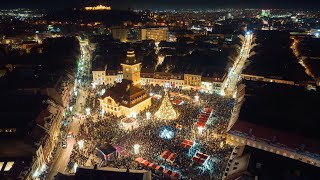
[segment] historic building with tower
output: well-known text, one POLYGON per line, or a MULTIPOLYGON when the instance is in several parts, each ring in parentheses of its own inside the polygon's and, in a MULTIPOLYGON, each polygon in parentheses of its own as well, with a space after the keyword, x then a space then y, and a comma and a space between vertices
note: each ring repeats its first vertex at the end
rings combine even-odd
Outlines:
POLYGON ((145 90, 141 88, 141 79, 140 75, 141 67, 141 63, 137 61, 134 51, 130 49, 127 52, 127 56, 124 63, 121 64, 123 72, 123 79, 121 83, 117 83, 112 87, 105 92, 103 96, 99 99, 101 108, 107 113, 110 113, 116 116, 133 116, 150 107, 151 105, 151 98, 145 90))

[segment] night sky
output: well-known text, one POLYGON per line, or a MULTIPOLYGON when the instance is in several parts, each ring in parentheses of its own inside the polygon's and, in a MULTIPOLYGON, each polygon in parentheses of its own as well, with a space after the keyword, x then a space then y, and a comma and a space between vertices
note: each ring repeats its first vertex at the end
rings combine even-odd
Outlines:
POLYGON ((106 2, 107 4, 111 4, 114 9, 143 8, 203 8, 216 8, 220 7, 222 8, 226 7, 235 8, 305 8, 320 9, 320 0, 111 0, 107 1, 99 0, 0 0, 0 8, 15 8, 19 7, 34 8, 53 8, 74 7, 78 7, 82 6, 86 2, 106 2))

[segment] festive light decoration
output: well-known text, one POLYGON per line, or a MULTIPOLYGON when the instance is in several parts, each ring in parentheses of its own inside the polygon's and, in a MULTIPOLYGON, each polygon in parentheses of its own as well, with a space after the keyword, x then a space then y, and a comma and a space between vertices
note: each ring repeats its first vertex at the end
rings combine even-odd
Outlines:
POLYGON ((77 142, 79 146, 79 148, 80 150, 84 148, 84 142, 85 141, 81 140, 77 142))
POLYGON ((148 112, 146 112, 146 119, 149 120, 150 120, 151 116, 151 114, 148 110, 148 112))
POLYGON ((89 108, 84 109, 86 110, 86 114, 89 116, 91 113, 91 109, 89 108))
POLYGON ((199 96, 197 95, 193 98, 195 98, 195 102, 198 102, 199 100, 199 96))
POLYGON ((140 152, 140 145, 138 144, 136 144, 132 147, 134 147, 134 152, 135 154, 139 154, 140 152))
POLYGON ((139 125, 136 118, 130 117, 125 117, 127 118, 123 118, 121 121, 120 127, 125 130, 132 130, 138 127, 139 125))
POLYGON ((73 167, 74 171, 74 173, 76 173, 78 166, 77 162, 76 162, 73 167))
POLYGON ((203 133, 204 127, 200 126, 198 128, 198 133, 201 135, 203 133))
POLYGON ((161 133, 159 134, 161 138, 166 139, 172 139, 174 135, 174 133, 171 129, 167 128, 165 128, 159 132, 161 133))
POLYGON ((165 120, 173 120, 177 118, 178 116, 178 115, 175 111, 171 102, 170 101, 169 97, 167 92, 165 92, 165 94, 160 106, 158 110, 155 114, 155 115, 158 119, 165 120))

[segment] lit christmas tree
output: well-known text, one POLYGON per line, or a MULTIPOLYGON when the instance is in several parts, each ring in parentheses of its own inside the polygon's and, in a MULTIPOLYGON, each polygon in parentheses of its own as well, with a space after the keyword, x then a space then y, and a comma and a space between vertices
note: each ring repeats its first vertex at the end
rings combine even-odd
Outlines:
POLYGON ((163 120, 173 120, 177 118, 178 116, 178 115, 175 111, 171 102, 170 101, 167 91, 165 91, 165 94, 162 101, 160 106, 158 110, 155 114, 156 118, 163 120))

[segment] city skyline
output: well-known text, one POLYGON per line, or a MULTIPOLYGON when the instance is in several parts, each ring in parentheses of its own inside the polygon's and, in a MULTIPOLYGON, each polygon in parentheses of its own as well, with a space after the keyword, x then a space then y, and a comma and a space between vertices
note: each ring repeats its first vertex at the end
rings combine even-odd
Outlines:
POLYGON ((307 0, 303 1, 297 0, 289 1, 291 0, 284 0, 280 2, 275 0, 268 1, 260 1, 248 0, 244 1, 236 0, 216 1, 214 2, 207 0, 184 0, 186 1, 178 0, 164 0, 157 2, 150 2, 146 0, 139 0, 135 1, 125 0, 118 1, 112 0, 108 1, 94 0, 70 0, 66 1, 62 0, 51 0, 47 1, 35 0, 30 1, 16 0, 3 0, 0 8, 60 8, 81 7, 89 3, 98 3, 96 4, 104 3, 112 5, 116 9, 129 9, 127 8, 136 9, 164 9, 169 8, 169 9, 192 8, 196 9, 209 8, 265 8, 304 9, 315 9, 320 7, 320 2, 315 2, 311 0, 307 0))

